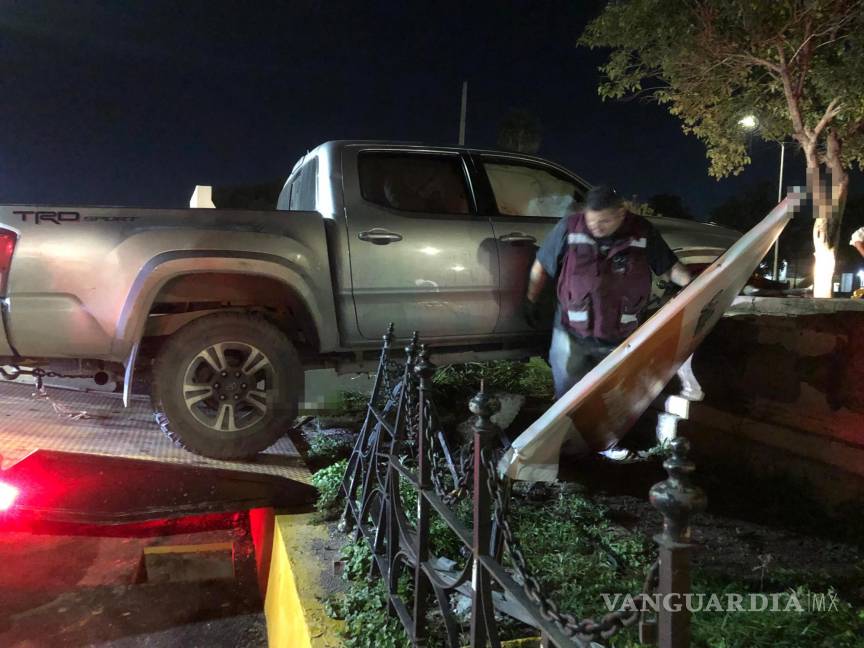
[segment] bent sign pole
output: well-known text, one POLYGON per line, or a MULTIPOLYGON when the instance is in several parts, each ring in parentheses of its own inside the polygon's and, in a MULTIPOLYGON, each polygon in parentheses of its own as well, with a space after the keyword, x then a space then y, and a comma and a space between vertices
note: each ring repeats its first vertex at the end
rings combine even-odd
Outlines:
POLYGON ((499 470, 512 478, 530 481, 553 481, 557 476, 560 450, 563 443, 571 440, 581 451, 600 451, 610 448, 628 431, 698 346, 731 304, 785 226, 799 209, 806 195, 802 193, 793 193, 780 203, 758 224, 737 241, 709 267, 638 329, 517 438, 499 464, 499 470))

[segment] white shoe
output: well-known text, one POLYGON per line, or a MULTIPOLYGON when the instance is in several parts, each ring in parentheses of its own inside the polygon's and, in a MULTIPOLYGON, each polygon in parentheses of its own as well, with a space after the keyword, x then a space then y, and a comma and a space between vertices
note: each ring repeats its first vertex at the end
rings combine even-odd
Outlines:
POLYGON ((613 448, 600 452, 599 454, 609 460, 617 462, 626 463, 638 458, 638 455, 630 450, 622 448, 613 448))

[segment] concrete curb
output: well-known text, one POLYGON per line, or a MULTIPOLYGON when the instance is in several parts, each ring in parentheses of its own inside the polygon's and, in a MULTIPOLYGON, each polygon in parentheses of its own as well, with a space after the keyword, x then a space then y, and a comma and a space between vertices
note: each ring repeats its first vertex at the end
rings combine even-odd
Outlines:
POLYGON ((336 648, 342 645, 340 631, 345 626, 343 622, 331 619, 326 614, 322 600, 324 594, 321 584, 322 570, 326 568, 313 553, 312 548, 316 542, 328 542, 327 526, 315 523, 316 514, 294 514, 290 515, 276 515, 272 524, 272 550, 267 578, 264 611, 267 624, 268 643, 271 648, 336 648))

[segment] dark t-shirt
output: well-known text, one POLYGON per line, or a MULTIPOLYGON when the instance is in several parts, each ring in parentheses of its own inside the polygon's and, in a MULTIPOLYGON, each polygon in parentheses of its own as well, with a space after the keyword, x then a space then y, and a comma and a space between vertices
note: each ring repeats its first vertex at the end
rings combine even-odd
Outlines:
MULTIPOLYGON (((567 247, 567 216, 561 219, 547 236, 536 254, 536 258, 550 277, 557 279, 558 275, 567 247)), ((648 231, 646 247, 646 251, 650 268, 655 275, 662 275, 669 271, 679 260, 650 222, 645 221, 648 231)), ((601 255, 610 249, 616 240, 614 233, 611 237, 595 238, 598 244, 598 250, 601 255)))

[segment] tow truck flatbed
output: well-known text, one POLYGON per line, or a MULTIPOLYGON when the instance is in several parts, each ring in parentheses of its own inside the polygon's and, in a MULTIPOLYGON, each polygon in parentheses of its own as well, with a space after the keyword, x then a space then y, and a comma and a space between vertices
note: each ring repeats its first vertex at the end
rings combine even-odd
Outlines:
POLYGON ((48 387, 49 398, 33 397, 35 388, 32 384, 0 382, 0 476, 5 481, 25 486, 15 508, 44 519, 87 522, 112 523, 223 510, 239 510, 264 506, 285 507, 308 504, 314 497, 311 474, 290 438, 286 436, 251 461, 223 461, 203 457, 182 449, 165 436, 153 420, 147 398, 134 397, 126 409, 119 394, 78 391, 48 387))

